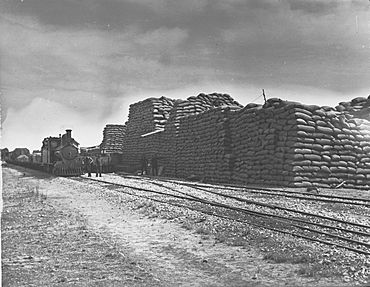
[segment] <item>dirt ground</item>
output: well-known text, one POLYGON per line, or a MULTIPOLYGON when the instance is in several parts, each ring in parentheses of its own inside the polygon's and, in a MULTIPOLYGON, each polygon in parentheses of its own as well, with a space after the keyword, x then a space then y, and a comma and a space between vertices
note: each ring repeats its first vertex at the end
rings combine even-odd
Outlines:
POLYGON ((299 264, 275 263, 265 260, 258 250, 244 246, 232 246, 218 242, 212 236, 206 237, 185 228, 174 221, 148 216, 130 207, 129 202, 123 200, 117 205, 117 201, 107 200, 106 193, 115 196, 115 191, 105 190, 90 184, 67 178, 57 178, 37 172, 6 167, 2 169, 3 183, 3 208, 1 220, 2 244, 2 286, 352 286, 352 284, 331 279, 300 276, 298 272, 299 264))

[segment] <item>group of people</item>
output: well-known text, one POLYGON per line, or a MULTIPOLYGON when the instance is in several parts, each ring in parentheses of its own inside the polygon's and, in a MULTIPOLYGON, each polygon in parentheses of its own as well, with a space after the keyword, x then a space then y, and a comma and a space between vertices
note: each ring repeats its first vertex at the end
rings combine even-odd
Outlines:
POLYGON ((97 178, 98 176, 100 177, 102 176, 102 172, 103 164, 102 158, 99 153, 95 159, 95 161, 92 157, 88 156, 85 157, 83 163, 85 171, 86 172, 88 173, 88 177, 91 177, 91 174, 94 166, 95 169, 96 175, 97 178))
POLYGON ((156 155, 152 156, 152 157, 149 162, 145 156, 144 154, 141 159, 141 174, 144 175, 148 174, 148 170, 152 171, 151 172, 151 175, 156 176, 158 175, 158 159, 156 155))
MULTIPOLYGON (((86 156, 83 160, 83 165, 85 173, 87 173, 89 178, 90 177, 94 169, 97 177, 101 177, 102 175, 103 164, 103 160, 100 154, 98 154, 94 160, 94 158, 90 156, 86 156)), ((158 174, 158 159, 156 155, 152 156, 149 162, 145 156, 144 154, 141 159, 141 174, 143 175, 147 175, 150 170, 150 175, 157 176, 158 174)))

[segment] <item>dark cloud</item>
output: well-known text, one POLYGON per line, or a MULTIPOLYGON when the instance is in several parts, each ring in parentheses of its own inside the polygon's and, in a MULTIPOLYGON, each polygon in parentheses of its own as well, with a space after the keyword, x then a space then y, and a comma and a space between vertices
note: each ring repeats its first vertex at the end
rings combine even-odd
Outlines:
POLYGON ((24 1, 18 0, 12 0, 4 2, 5 11, 16 14, 25 15, 37 16, 40 21, 46 24, 57 25, 75 25, 85 23, 88 21, 89 16, 89 10, 87 6, 83 4, 83 1, 79 1, 61 0, 62 1, 54 0, 47 1, 41 0, 28 0, 24 1))
POLYGON ((289 4, 290 9, 294 11, 296 10, 302 12, 302 13, 319 14, 326 14, 335 12, 337 8, 341 5, 340 1, 330 0, 321 1, 316 0, 312 1, 298 0, 286 0, 289 4))
POLYGON ((125 25, 130 25, 130 23, 137 23, 141 21, 145 22, 154 17, 153 13, 150 13, 150 9, 130 2, 121 3, 115 0, 107 0, 105 1, 93 0, 24 0, 11 0, 4 2, 3 7, 4 11, 14 14, 36 17, 42 24, 58 26, 68 28, 73 28, 96 27, 104 29, 111 28, 120 28, 125 25))
POLYGON ((352 95, 369 89, 370 67, 370 32, 368 28, 370 16, 369 1, 284 0, 278 1, 262 0, 83 0, 10 0, 0 2, 1 69, 3 119, 8 109, 12 111, 6 120, 17 127, 15 113, 26 109, 30 114, 38 108, 38 102, 47 107, 58 107, 66 113, 78 113, 80 117, 93 121, 100 118, 100 125, 135 100, 144 98, 148 95, 190 96, 180 91, 202 92, 205 87, 210 92, 241 91, 245 89, 255 97, 254 93, 265 87, 279 95, 298 94, 307 95, 306 90, 330 98, 348 93, 352 95))
POLYGON ((368 10, 370 7, 369 1, 363 0, 350 0, 346 1, 328 0, 313 0, 309 1, 303 0, 284 0, 289 4, 289 8, 293 11, 298 11, 305 14, 316 14, 320 15, 331 14, 338 12, 342 8, 350 10, 351 9, 358 9, 359 11, 368 10))
MULTIPOLYGON (((272 1, 263 0, 195 1, 144 0, 107 0, 103 2, 95 0, 31 0, 5 2, 8 12, 36 17, 40 28, 47 27, 44 33, 68 41, 68 45, 60 42, 60 51, 50 42, 52 49, 45 53, 47 37, 40 38, 39 42, 43 42, 42 50, 30 51, 34 60, 43 63, 45 71, 37 74, 45 82, 56 82, 60 78, 66 78, 62 85, 74 84, 73 88, 94 90, 100 93, 107 86, 117 86, 120 79, 132 83, 136 81, 141 84, 141 76, 151 77, 146 82, 148 87, 160 85, 173 86, 169 82, 174 79, 174 86, 182 82, 171 77, 164 83, 152 85, 167 76, 167 71, 181 70, 185 73, 191 69, 218 71, 212 74, 216 81, 219 77, 238 74, 242 78, 245 74, 245 80, 261 79, 265 73, 265 81, 310 84, 338 90, 345 89, 343 79, 351 79, 352 70, 347 67, 356 66, 358 73, 367 76, 362 60, 369 54, 367 45, 364 41, 368 33, 356 31, 356 21, 363 24, 366 11, 359 9, 359 1, 347 2, 318 0, 312 1, 292 0, 272 1), (325 74, 322 78, 332 78, 324 83, 315 79, 310 73, 319 69, 325 74), (332 72, 341 68, 342 60, 346 61, 348 74, 332 72), (81 78, 81 84, 76 84, 74 78, 81 78), (74 66, 76 62, 80 64, 76 69, 67 65, 74 66), (52 31, 66 31, 53 35, 52 31), (91 84, 93 78, 98 86, 91 84), (329 17, 324 15, 336 12, 329 17), (87 80, 89 88, 84 87, 87 80), (283 77, 278 71, 284 71, 283 77), (109 83, 115 78, 117 82, 109 83), (79 54, 84 55, 78 60, 79 54), (65 57, 60 53, 66 53, 65 57), (90 63, 95 59, 96 63, 90 63)), ((349 81, 347 90, 355 87, 354 83, 363 86, 362 77, 356 77, 355 81, 349 81)), ((33 65, 32 71, 40 68, 33 65)), ((361 25, 366 29, 366 23, 361 25)))

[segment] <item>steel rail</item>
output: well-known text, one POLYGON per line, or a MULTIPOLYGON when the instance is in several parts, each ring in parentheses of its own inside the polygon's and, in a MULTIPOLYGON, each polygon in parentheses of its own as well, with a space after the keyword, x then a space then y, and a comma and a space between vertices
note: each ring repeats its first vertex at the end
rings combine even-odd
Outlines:
MULTIPOLYGON (((242 202, 250 203, 263 206, 265 207, 269 207, 275 209, 280 209, 288 211, 290 211, 298 213, 302 213, 302 211, 300 211, 293 209, 288 209, 284 207, 279 207, 281 206, 267 204, 258 202, 258 204, 254 203, 256 201, 253 201, 238 197, 217 192, 204 189, 200 189, 203 191, 220 196, 233 199, 242 202)), ((303 212, 304 216, 310 214, 310 216, 313 216, 325 219, 330 219, 330 220, 342 223, 349 225, 354 225, 360 227, 366 228, 370 228, 370 226, 355 223, 333 218, 315 214, 311 213, 303 212)))
MULTIPOLYGON (((207 204, 209 204, 213 206, 220 207, 253 215, 260 217, 272 217, 275 221, 286 224, 287 222, 285 221, 291 221, 292 219, 277 215, 267 214, 262 212, 254 211, 248 209, 236 207, 221 203, 204 199, 195 196, 191 196, 197 199, 201 202, 207 204), (277 218, 284 218, 284 220, 278 219, 274 219, 277 218)), ((366 246, 364 247, 370 248, 370 244, 362 242, 347 238, 342 236, 321 231, 307 227, 304 227, 296 224, 292 224, 290 225, 298 228, 325 235, 334 238, 352 243, 357 243, 355 244, 366 246)), ((364 232, 365 236, 370 236, 370 234, 364 232)), ((352 230, 345 230, 348 232, 352 232, 352 230)), ((179 193, 183 194, 185 193, 181 192, 179 193)), ((309 223, 314 225, 316 225, 313 223, 309 223)))
MULTIPOLYGON (((240 190, 249 189, 247 190, 253 189, 257 191, 267 191, 281 193, 287 193, 303 195, 308 195, 311 197, 331 198, 352 201, 359 201, 367 203, 370 203, 370 199, 362 198, 354 198, 350 197, 320 194, 313 194, 308 192, 304 192, 284 190, 273 188, 267 188, 253 186, 237 185, 231 185, 233 184, 226 185, 224 184, 215 186, 211 184, 206 184, 200 183, 188 182, 184 180, 177 179, 157 178, 159 177, 153 178, 146 176, 120 175, 121 176, 138 179, 149 179, 168 182, 185 185, 191 185, 203 187, 208 188, 214 188, 228 190, 240 190)), ((344 201, 340 203, 345 203, 344 201)), ((280 195, 283 196, 285 195, 280 195)))
MULTIPOLYGON (((280 218, 284 220, 292 221, 313 225, 318 226, 329 229, 338 230, 345 232, 354 234, 362 236, 366 236, 370 237, 370 233, 354 230, 352 230, 344 228, 338 226, 338 227, 330 225, 314 222, 309 221, 301 219, 294 218, 290 218, 279 215, 272 215, 275 217, 280 218)), ((172 190, 176 192, 180 192, 176 190, 159 183, 153 183, 155 184, 162 187, 172 190)), ((223 194, 219 194, 219 193, 206 190, 206 192, 222 196, 224 196, 223 194)), ((232 196, 225 196, 227 197, 238 200, 239 202, 240 198, 235 198, 232 196)), ((266 214, 268 213, 264 213, 262 214, 266 214)))
MULTIPOLYGON (((186 195, 186 197, 172 194, 153 190, 144 188, 135 187, 117 183, 114 183, 97 179, 90 179, 90 180, 94 181, 126 188, 130 188, 142 191, 163 195, 180 199, 198 202, 206 204, 217 207, 221 207, 227 209, 237 211, 251 215, 257 216, 258 217, 271 218, 276 221, 282 223, 287 224, 287 222, 279 219, 275 219, 275 215, 263 213, 242 208, 230 206, 225 204, 207 200, 194 196, 178 191, 177 192, 181 193, 186 195)), ((351 239, 341 236, 321 231, 307 227, 299 226, 301 225, 292 224, 294 227, 305 230, 325 235, 334 238, 370 248, 370 244, 351 239)))
POLYGON ((338 196, 334 196, 319 194, 314 194, 306 192, 302 192, 282 190, 276 189, 256 187, 247 187, 249 186, 240 187, 232 186, 228 187, 224 185, 220 186, 212 186, 201 184, 174 180, 158 179, 161 181, 169 182, 182 185, 189 186, 193 186, 207 188, 213 188, 226 190, 230 190, 245 191, 253 193, 259 193, 271 195, 276 195, 286 197, 303 199, 315 201, 319 201, 335 203, 340 203, 356 205, 370 207, 370 199, 362 198, 355 198, 338 196), (305 195, 309 195, 308 197, 295 195, 293 194, 305 195), (340 200, 329 200, 331 199, 342 199, 340 200))
MULTIPOLYGON (((126 194, 158 202, 180 207, 182 207, 203 213, 222 218, 249 224, 257 227, 261 227, 270 230, 302 238, 309 240, 314 241, 333 246, 339 247, 355 252, 366 255, 370 255, 370 252, 363 250, 327 241, 320 239, 314 238, 307 236, 271 227, 268 227, 258 224, 233 218, 223 216, 201 210, 188 206, 157 199, 143 195, 122 191, 119 191, 126 194)), ((213 205, 212 202, 208 202, 205 200, 197 200, 196 198, 179 196, 177 195, 161 192, 148 189, 130 186, 125 185, 101 180, 97 179, 93 179, 89 178, 90 180, 106 184, 143 191, 162 195, 166 195, 171 197, 193 201, 207 204, 219 207, 223 207, 229 209, 239 211, 244 211, 240 208, 235 208, 223 204, 219 204, 213 205)), ((369 244, 346 238, 344 240, 352 243, 369 247, 369 244)), ((329 236, 333 234, 326 234, 322 232, 312 229, 303 227, 303 229, 313 232, 329 236)), ((343 238, 334 234, 332 237, 342 240, 343 238)), ((254 212, 250 213, 247 209, 245 213, 251 214, 255 215, 254 212)), ((296 228, 301 228, 301 226, 297 225, 296 228)))
MULTIPOLYGON (((225 195, 221 193, 217 194, 221 196, 233 198, 233 199, 247 203, 265 207, 272 209, 289 211, 290 212, 301 214, 307 216, 311 216, 340 223, 354 226, 364 228, 370 229, 370 226, 358 223, 345 221, 345 220, 338 219, 326 216, 298 210, 293 209, 285 207, 282 207, 275 205, 265 203, 247 199, 236 197, 229 195, 225 195)), ((200 189, 207 192, 209 192, 210 191, 206 190, 200 189)), ((169 182, 173 183, 172 181, 169 182)))

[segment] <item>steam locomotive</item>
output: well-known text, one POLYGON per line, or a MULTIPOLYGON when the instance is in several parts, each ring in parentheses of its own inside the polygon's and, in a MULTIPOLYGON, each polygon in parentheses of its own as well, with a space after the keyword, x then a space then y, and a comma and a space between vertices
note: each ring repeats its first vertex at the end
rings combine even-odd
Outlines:
POLYGON ((78 147, 79 143, 72 138, 71 130, 67 129, 65 134, 54 137, 51 136, 44 139, 42 143, 41 152, 30 154, 27 148, 18 148, 7 154, 4 153, 4 158, 7 162, 26 167, 45 171, 60 176, 78 176, 83 174, 83 157, 80 156, 78 147))
POLYGON ((79 148, 78 150, 79 143, 72 138, 71 131, 69 128, 64 135, 57 137, 48 137, 43 140, 41 150, 41 160, 40 164, 46 171, 54 174, 58 176, 77 176, 83 174, 83 162, 82 158, 79 154, 79 148))

